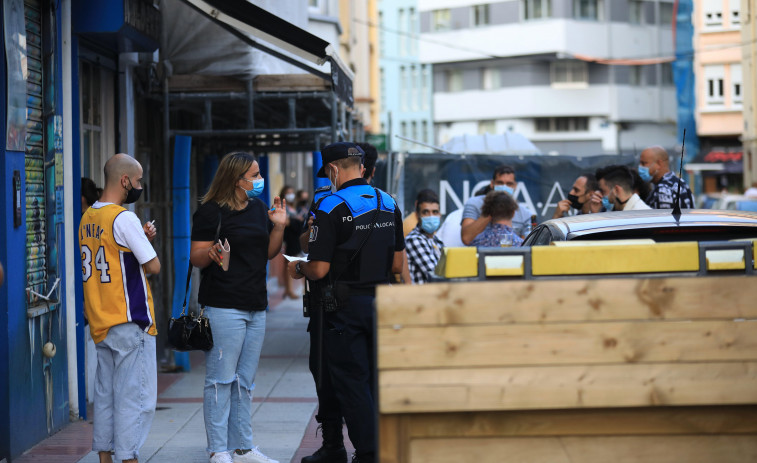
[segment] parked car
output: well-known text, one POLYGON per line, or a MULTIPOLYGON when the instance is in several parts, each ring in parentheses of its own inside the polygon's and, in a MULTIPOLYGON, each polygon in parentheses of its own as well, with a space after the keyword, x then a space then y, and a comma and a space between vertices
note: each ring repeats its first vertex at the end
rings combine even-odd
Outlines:
POLYGON ((729 194, 731 193, 712 193, 699 196, 697 200, 697 206, 704 209, 733 210, 757 211, 757 197, 729 194))
POLYGON ((679 217, 675 217, 670 210, 648 210, 613 212, 590 214, 548 220, 539 225, 525 238, 523 246, 532 246, 547 245, 556 241, 581 240, 608 240, 648 238, 658 242, 685 241, 720 241, 738 239, 757 239, 757 212, 692 209, 684 209, 679 217))

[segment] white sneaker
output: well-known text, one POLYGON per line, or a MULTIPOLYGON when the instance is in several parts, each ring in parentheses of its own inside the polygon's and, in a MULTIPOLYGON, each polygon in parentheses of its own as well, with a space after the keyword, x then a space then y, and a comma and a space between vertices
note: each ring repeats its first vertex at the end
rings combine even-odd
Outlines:
POLYGON ((209 462, 212 463, 233 463, 233 461, 231 455, 227 452, 218 452, 211 456, 209 462))
POLYGON ((233 463, 279 463, 279 462, 268 457, 258 450, 257 446, 246 453, 240 455, 236 451, 232 453, 233 457, 233 463))

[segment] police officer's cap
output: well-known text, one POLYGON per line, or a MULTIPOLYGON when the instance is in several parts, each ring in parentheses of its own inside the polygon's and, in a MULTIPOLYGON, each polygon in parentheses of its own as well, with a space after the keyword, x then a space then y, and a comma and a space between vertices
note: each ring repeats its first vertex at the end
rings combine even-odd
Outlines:
POLYGON ((323 166, 319 170, 316 176, 323 178, 327 178, 327 176, 324 169, 327 164, 340 159, 345 159, 354 156, 364 156, 364 151, 359 146, 354 143, 348 142, 338 142, 327 145, 321 152, 323 166))

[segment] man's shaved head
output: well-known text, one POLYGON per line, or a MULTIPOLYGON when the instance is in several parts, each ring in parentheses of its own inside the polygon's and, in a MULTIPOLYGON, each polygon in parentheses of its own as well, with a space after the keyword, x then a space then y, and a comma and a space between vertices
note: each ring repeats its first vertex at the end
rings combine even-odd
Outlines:
POLYGON ((659 182, 663 175, 669 171, 669 156, 667 151, 662 146, 651 146, 643 150, 640 155, 640 166, 648 168, 653 182, 655 183, 659 182))
POLYGON ((647 148, 642 152, 648 152, 652 155, 657 159, 663 162, 669 162, 669 155, 667 151, 663 147, 659 146, 652 146, 647 148))
POLYGON ((111 183, 119 180, 124 174, 131 177, 137 174, 141 171, 141 164, 132 157, 127 154, 119 153, 109 159, 104 166, 105 184, 106 188, 111 183))

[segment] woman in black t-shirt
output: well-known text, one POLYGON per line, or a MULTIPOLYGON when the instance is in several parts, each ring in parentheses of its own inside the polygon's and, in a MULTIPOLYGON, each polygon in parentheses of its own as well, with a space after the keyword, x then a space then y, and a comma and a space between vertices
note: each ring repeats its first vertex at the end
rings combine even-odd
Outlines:
POLYGON ((258 164, 252 154, 238 152, 226 155, 222 160, 208 191, 194 215, 190 258, 193 265, 203 269, 198 301, 204 307, 213 331, 214 347, 206 353, 206 372, 204 390, 204 417, 211 463, 224 463, 258 461, 274 462, 252 445, 251 409, 254 380, 264 339, 267 302, 266 281, 266 265, 281 249, 286 218, 286 202, 275 196, 271 211, 258 197, 265 186, 258 164), (217 233, 219 242, 228 241, 230 248, 226 272, 224 268, 220 245, 215 239, 217 233))

